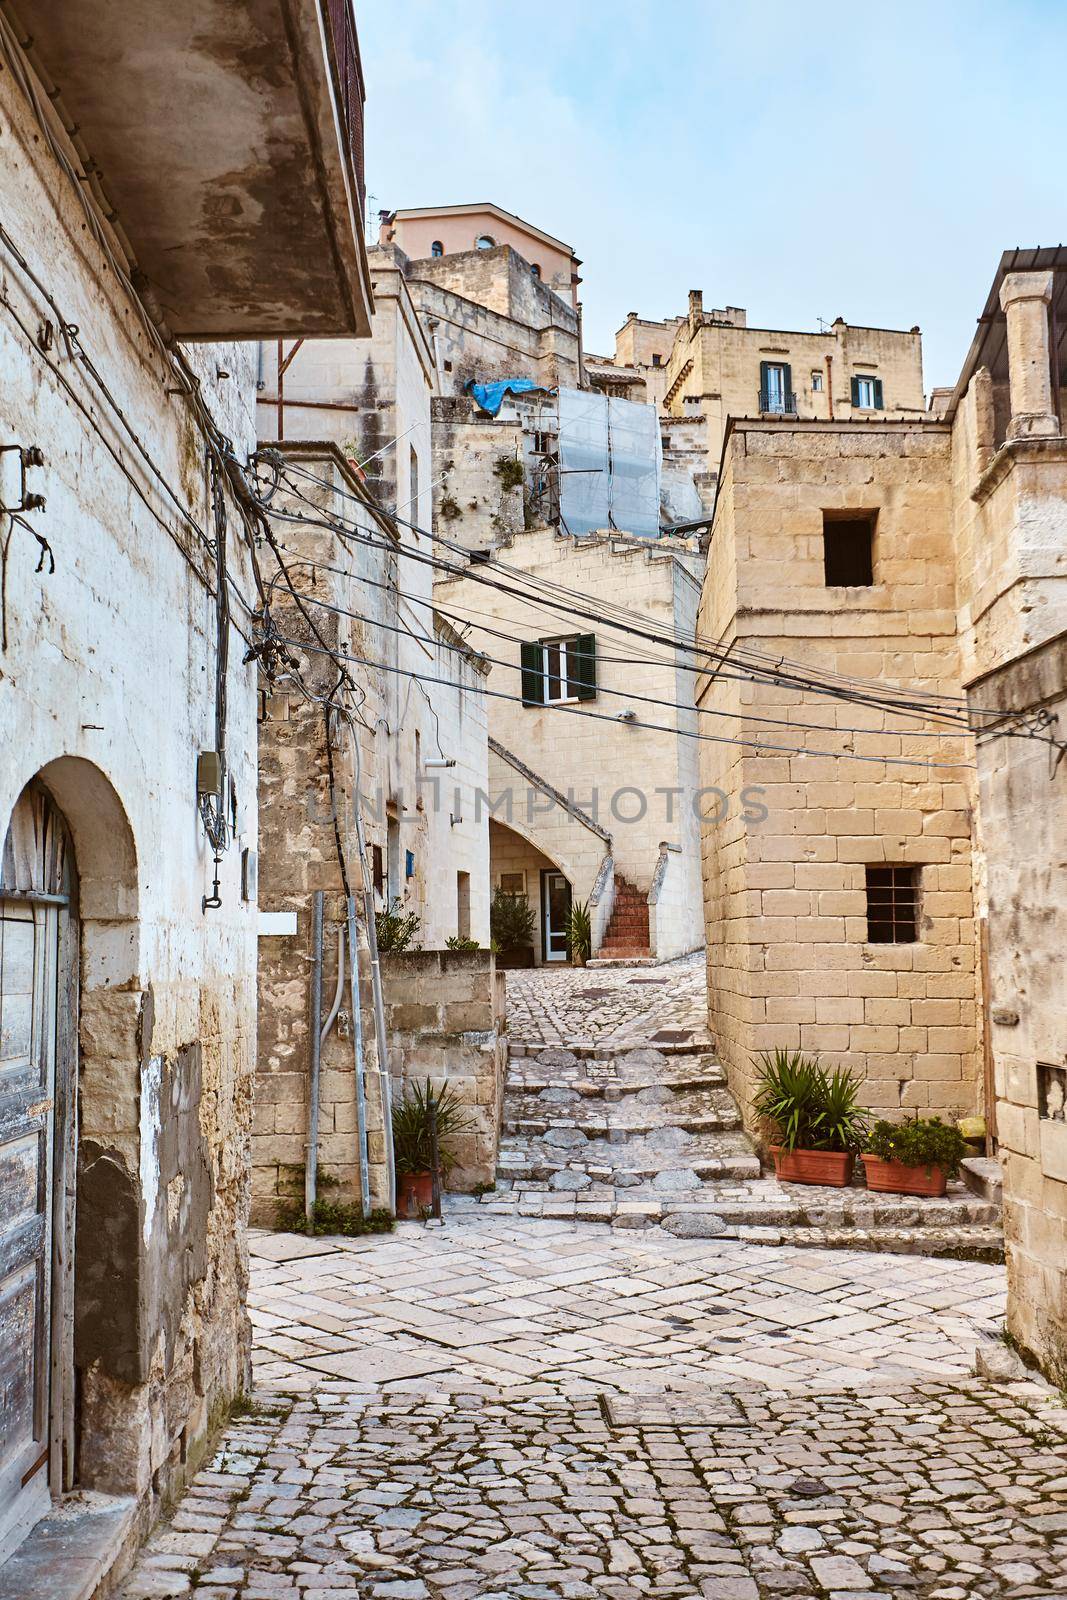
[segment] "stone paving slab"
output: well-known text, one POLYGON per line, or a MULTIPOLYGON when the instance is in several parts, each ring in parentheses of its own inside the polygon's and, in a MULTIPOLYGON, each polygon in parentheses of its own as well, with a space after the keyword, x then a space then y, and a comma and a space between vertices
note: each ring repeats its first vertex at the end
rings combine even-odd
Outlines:
POLYGON ((1029 1380, 999 1385, 968 1376, 976 1337, 991 1338, 1003 1308, 1003 1270, 969 1263, 883 1260, 619 1234, 591 1226, 493 1221, 474 1214, 434 1228, 405 1224, 394 1237, 340 1242, 324 1257, 278 1261, 271 1237, 253 1238, 252 1299, 260 1409, 236 1421, 120 1592, 124 1600, 279 1600, 772 1600, 916 1595, 921 1600, 1028 1600, 1067 1588, 1067 1410, 1049 1386, 1029 1380), (418 1333, 468 1320, 491 1343, 447 1351, 450 1371, 371 1386, 312 1373, 313 1356, 273 1359, 266 1326, 313 1350, 322 1337, 306 1313, 333 1304, 360 1348, 417 1348, 418 1333))
POLYGON ((507 972, 508 1027, 512 1038, 536 1049, 546 1045, 579 1043, 585 1046, 646 1042, 658 1032, 681 1033, 689 1043, 707 1040, 706 962, 703 950, 651 970, 634 964, 597 968, 594 973, 582 968, 538 969, 507 972), (646 982, 652 976, 668 978, 665 984, 646 982))

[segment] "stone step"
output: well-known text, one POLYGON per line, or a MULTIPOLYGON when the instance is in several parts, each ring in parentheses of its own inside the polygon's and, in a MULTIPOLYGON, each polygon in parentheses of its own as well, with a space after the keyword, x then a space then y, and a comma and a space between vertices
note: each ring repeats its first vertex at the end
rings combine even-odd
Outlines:
POLYGON ((638 1140, 614 1146, 598 1139, 579 1150, 558 1149, 537 1142, 522 1146, 504 1145, 497 1162, 497 1181, 545 1183, 559 1189, 581 1190, 595 1183, 621 1189, 653 1184, 660 1193, 677 1194, 698 1190, 702 1183, 731 1179, 739 1182, 760 1177, 760 1163, 742 1132, 694 1135, 682 1149, 647 1150, 638 1140))
POLYGON ((907 1211, 881 1205, 872 1218, 869 1207, 855 1213, 856 1221, 830 1216, 821 1224, 761 1221, 773 1208, 749 1203, 723 1204, 716 1199, 716 1184, 707 1184, 683 1199, 657 1193, 649 1188, 619 1190, 597 1183, 576 1192, 555 1190, 544 1184, 519 1183, 483 1197, 479 1204, 493 1213, 531 1218, 572 1218, 576 1221, 601 1222, 622 1230, 660 1226, 678 1238, 734 1240, 775 1247, 819 1248, 936 1256, 992 1262, 1004 1260, 1003 1234, 996 1222, 968 1216, 966 1205, 928 1201, 921 1222, 906 1221, 907 1211))
POLYGON ((726 1092, 726 1078, 721 1068, 689 1069, 683 1064, 669 1077, 660 1079, 658 1083, 633 1082, 612 1078, 595 1080, 579 1079, 564 1085, 543 1077, 509 1074, 509 1084, 505 1092, 505 1115, 512 1109, 518 1115, 528 1107, 531 1115, 548 1107, 556 1107, 552 1114, 567 1115, 566 1106, 578 1106, 583 1102, 617 1104, 636 1099, 649 1090, 665 1088, 674 1096, 717 1091, 726 1092))
POLYGON ((964 1182, 972 1192, 998 1204, 1002 1201, 1002 1172, 1000 1164, 996 1159, 983 1157, 968 1157, 961 1164, 961 1171, 964 1182))

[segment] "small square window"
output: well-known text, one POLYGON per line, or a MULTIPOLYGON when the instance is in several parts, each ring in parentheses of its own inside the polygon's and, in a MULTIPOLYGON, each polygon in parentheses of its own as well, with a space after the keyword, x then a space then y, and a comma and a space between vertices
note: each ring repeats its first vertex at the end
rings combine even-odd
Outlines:
POLYGON ((658 353, 653 353, 651 363, 653 367, 659 367, 662 363, 662 356, 658 353))
POLYGON ((911 943, 917 941, 918 889, 918 867, 898 865, 867 865, 866 870, 868 941, 883 943, 911 943))
POLYGON ((856 587, 873 585, 873 545, 875 518, 873 513, 846 516, 824 513, 824 568, 825 582, 828 587, 856 587))

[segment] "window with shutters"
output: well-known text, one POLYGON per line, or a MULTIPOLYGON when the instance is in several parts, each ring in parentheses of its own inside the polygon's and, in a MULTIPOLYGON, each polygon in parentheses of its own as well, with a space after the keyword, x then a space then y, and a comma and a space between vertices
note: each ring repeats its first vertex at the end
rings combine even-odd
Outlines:
POLYGON ((543 705, 596 698, 595 640, 593 635, 580 635, 571 637, 523 642, 521 646, 522 698, 526 705, 543 705))
POLYGON ((795 395, 792 390, 791 364, 783 362, 761 361, 760 369, 759 409, 762 414, 790 414, 796 411, 795 395))
POLYGON ((884 410, 882 380, 870 375, 854 375, 852 379, 852 393, 851 398, 853 407, 865 410, 884 410))
POLYGON ((868 942, 911 943, 918 940, 918 867, 899 865, 867 865, 866 882, 868 942))
POLYGON ((823 534, 825 584, 830 587, 863 587, 874 585, 873 551, 876 516, 871 512, 841 514, 824 512, 823 534))

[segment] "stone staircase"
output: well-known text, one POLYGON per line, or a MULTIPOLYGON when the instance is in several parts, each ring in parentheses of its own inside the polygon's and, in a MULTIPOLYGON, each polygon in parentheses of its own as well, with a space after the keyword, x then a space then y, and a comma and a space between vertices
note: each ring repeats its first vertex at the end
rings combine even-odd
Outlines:
POLYGON ((511 1045, 496 1186, 480 1203, 493 1213, 606 1222, 623 1229, 659 1225, 681 1237, 739 1239, 754 1243, 850 1248, 998 1260, 1004 1255, 997 1198, 954 1182, 943 1201, 870 1194, 859 1181, 847 1190, 783 1184, 765 1176, 710 1043, 694 1040, 658 1046, 589 1044, 569 1048, 511 1045))
POLYGON ((628 880, 616 875, 615 880, 613 909, 600 947, 597 953, 598 958, 616 961, 651 957, 649 911, 647 896, 628 880))

